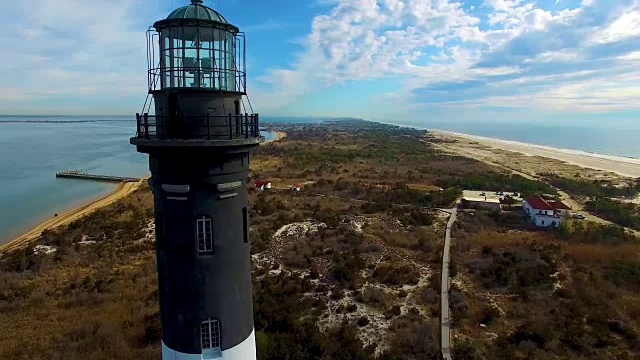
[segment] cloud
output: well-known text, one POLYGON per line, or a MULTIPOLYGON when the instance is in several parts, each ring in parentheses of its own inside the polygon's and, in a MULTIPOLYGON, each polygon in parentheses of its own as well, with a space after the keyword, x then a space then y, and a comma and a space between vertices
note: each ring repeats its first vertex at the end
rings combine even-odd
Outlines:
POLYGON ((585 0, 571 8, 557 9, 565 3, 550 4, 550 8, 541 8, 536 2, 528 0, 486 0, 478 8, 459 1, 435 0, 338 0, 328 13, 316 16, 304 43, 304 51, 296 55, 290 67, 272 71, 258 83, 260 92, 268 92, 271 99, 279 98, 280 86, 291 85, 282 101, 264 105, 273 109, 283 108, 293 99, 338 83, 367 79, 394 78, 401 83, 405 93, 397 97, 406 99, 406 109, 426 108, 437 105, 501 106, 578 111, 608 111, 638 108, 636 80, 640 78, 637 64, 640 59, 640 0, 585 0))
MULTIPOLYGON (((278 44, 278 56, 262 54, 261 64, 274 64, 269 67, 251 68, 249 83, 251 99, 261 112, 274 114, 285 111, 293 103, 302 104, 315 96, 319 98, 328 92, 350 91, 357 84, 375 84, 382 87, 368 93, 372 102, 394 101, 388 109, 425 110, 438 106, 451 109, 461 106, 505 106, 529 109, 559 109, 588 112, 638 108, 636 83, 640 78, 640 0, 533 1, 528 0, 316 0, 310 11, 318 12, 307 26, 266 21, 243 27, 253 40, 273 39, 268 36, 260 37, 261 32, 284 29, 299 41, 295 44, 278 44), (309 29, 305 34, 295 33, 300 28, 309 29)), ((11 50, 0 65, 0 107, 4 112, 37 108, 44 112, 55 106, 54 113, 76 108, 132 109, 140 106, 146 91, 145 30, 152 21, 166 15, 165 11, 142 0, 81 1, 77 0, 33 0, 28 2, 10 1, 3 3, 0 17, 0 47, 11 50)), ((360 109, 367 116, 372 107, 360 109)))
POLYGON ((82 1, 78 0, 32 0, 28 2, 13 2, 3 5, 4 14, 0 16, 0 46, 10 50, 11 55, 3 57, 2 81, 0 85, 0 94, 21 94, 10 96, 0 96, 0 107, 6 112, 29 112, 28 106, 39 112, 75 111, 68 104, 72 98, 82 102, 77 108, 91 108, 92 103, 102 107, 101 102, 112 101, 115 108, 123 96, 130 96, 129 102, 143 103, 146 84, 146 63, 145 31, 147 24, 143 24, 143 18, 136 18, 133 14, 138 14, 142 17, 146 14, 141 0, 82 1), (59 108, 51 108, 53 98, 67 103, 59 108))
MULTIPOLYGON (((431 54, 427 49, 445 48, 447 44, 460 39, 472 39, 477 31, 474 27, 480 23, 480 19, 467 13, 459 2, 412 0, 338 0, 328 14, 318 15, 313 19, 310 32, 303 40, 304 51, 295 57, 295 61, 289 69, 271 69, 267 75, 257 79, 258 92, 265 95, 257 95, 266 99, 278 98, 280 93, 288 100, 293 96, 299 96, 337 83, 393 76, 403 76, 415 71, 415 63, 431 54)), ((273 109, 274 101, 264 101, 261 105, 273 109)))

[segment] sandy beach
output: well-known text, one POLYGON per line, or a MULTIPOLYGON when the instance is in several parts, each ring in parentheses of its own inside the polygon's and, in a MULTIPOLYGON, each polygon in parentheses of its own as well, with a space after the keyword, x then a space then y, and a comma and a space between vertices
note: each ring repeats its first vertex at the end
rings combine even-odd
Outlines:
MULTIPOLYGON (((431 135, 443 141, 440 146, 462 155, 495 162, 508 163, 517 170, 526 171, 530 173, 540 173, 550 166, 554 166, 553 162, 540 164, 540 160, 531 160, 540 157, 557 160, 556 163, 560 162, 585 168, 607 172, 626 177, 640 177, 640 159, 594 154, 576 150, 555 148, 544 146, 458 133, 436 130, 430 130, 431 135), (514 152, 525 156, 516 157, 511 156, 514 152)), ((569 171, 577 170, 573 168, 569 171)))
POLYGON ((82 205, 58 215, 58 216, 45 221, 23 234, 5 244, 0 246, 0 254, 25 245, 37 239, 45 229, 54 229, 61 226, 66 225, 73 221, 113 202, 123 198, 132 193, 140 187, 146 179, 146 178, 138 182, 122 183, 111 193, 103 197, 82 205))
POLYGON ((282 131, 272 131, 275 132, 277 134, 276 138, 263 142, 263 144, 279 141, 287 136, 287 133, 282 131))

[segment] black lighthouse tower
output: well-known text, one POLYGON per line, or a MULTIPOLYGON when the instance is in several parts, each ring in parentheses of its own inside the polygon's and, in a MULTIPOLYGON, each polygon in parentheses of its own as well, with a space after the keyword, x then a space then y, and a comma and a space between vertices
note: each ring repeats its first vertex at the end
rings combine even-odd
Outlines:
POLYGON ((261 142, 257 114, 243 113, 246 90, 244 34, 216 11, 203 5, 202 0, 191 0, 191 4, 173 11, 166 19, 156 22, 148 32, 149 92, 154 101, 155 113, 151 115, 144 111, 137 115, 137 134, 131 141, 139 152, 148 153, 155 206, 156 242, 164 360, 196 360, 207 359, 256 360, 253 320, 250 254, 248 234, 248 203, 247 184, 250 150, 261 142))

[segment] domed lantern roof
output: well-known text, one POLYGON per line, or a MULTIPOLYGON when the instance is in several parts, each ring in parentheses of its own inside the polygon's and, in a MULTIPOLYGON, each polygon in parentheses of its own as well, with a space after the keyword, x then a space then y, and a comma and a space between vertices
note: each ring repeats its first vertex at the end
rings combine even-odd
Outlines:
POLYGON ((239 29, 235 26, 231 24, 218 12, 211 8, 204 5, 202 0, 191 0, 191 4, 177 9, 170 13, 166 19, 158 21, 154 25, 156 29, 174 26, 207 26, 226 30, 235 33, 239 32, 239 29))
POLYGON ((219 13, 211 8, 204 5, 202 0, 192 0, 190 5, 179 8, 173 11, 166 19, 189 19, 210 20, 225 24, 228 24, 227 20, 219 13))

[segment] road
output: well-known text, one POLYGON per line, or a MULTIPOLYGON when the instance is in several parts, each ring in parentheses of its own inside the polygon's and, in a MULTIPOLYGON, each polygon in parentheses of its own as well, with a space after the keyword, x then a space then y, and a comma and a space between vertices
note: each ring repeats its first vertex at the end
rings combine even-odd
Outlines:
POLYGON ((441 285, 441 349, 444 360, 451 360, 451 347, 450 340, 451 336, 450 331, 451 324, 449 302, 449 274, 450 252, 451 230, 456 220, 459 201, 457 201, 451 211, 451 215, 446 227, 443 253, 441 285))

